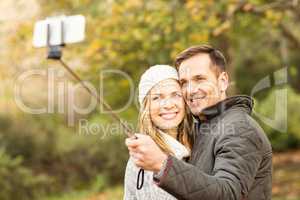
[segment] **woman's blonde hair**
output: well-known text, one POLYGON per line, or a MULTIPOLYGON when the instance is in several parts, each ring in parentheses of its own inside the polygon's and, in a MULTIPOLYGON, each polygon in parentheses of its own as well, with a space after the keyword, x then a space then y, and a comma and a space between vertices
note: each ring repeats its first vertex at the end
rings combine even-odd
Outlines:
MULTIPOLYGON (((140 133, 143 133, 150 136, 156 143, 161 149, 164 152, 168 154, 174 155, 174 153, 167 144, 164 140, 163 137, 159 131, 160 129, 156 126, 154 125, 150 115, 150 95, 146 95, 145 99, 144 99, 140 110, 138 124, 140 133)), ((179 125, 177 129, 178 133, 177 136, 177 140, 189 149, 191 149, 193 144, 194 138, 193 140, 194 133, 193 135, 192 120, 192 115, 191 115, 186 106, 185 111, 185 116, 181 123, 179 125)))

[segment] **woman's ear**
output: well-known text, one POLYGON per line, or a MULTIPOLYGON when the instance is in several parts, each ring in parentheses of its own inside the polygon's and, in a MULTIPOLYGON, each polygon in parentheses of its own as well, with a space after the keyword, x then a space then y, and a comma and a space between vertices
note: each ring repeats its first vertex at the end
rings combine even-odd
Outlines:
POLYGON ((222 92, 226 92, 227 89, 229 84, 229 77, 227 72, 223 72, 219 75, 218 80, 219 86, 219 90, 222 92))

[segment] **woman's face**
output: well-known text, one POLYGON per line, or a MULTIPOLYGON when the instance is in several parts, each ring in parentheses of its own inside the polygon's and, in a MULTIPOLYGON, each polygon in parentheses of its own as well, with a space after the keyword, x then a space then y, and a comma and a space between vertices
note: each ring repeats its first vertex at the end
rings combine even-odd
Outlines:
POLYGON ((180 86, 176 80, 172 79, 169 79, 162 81, 153 87, 150 92, 150 116, 154 124, 159 128, 163 130, 176 128, 182 121, 184 117, 185 113, 185 105, 180 86))

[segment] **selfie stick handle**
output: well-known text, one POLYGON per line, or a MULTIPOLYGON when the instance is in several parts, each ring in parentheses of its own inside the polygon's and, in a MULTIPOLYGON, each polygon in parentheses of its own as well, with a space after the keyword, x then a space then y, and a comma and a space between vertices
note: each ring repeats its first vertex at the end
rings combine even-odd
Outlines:
POLYGON ((96 94, 88 87, 87 87, 78 75, 61 59, 62 55, 62 51, 61 50, 63 46, 65 46, 64 42, 64 38, 63 34, 64 32, 63 27, 64 29, 63 21, 61 21, 61 41, 62 45, 50 45, 50 24, 47 25, 47 45, 49 49, 47 58, 49 59, 58 60, 62 65, 85 89, 88 93, 96 99, 97 103, 102 105, 109 113, 113 119, 117 121, 122 127, 124 129, 127 136, 130 137, 134 135, 134 132, 128 127, 126 123, 124 123, 121 119, 113 110, 110 105, 103 100, 100 96, 96 94))

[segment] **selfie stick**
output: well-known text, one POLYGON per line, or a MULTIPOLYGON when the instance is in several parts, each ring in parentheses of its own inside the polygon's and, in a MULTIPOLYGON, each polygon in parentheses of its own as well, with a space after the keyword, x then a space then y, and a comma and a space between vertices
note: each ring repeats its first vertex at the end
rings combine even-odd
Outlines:
POLYGON ((65 46, 64 41, 64 24, 62 19, 61 22, 61 36, 60 34, 61 40, 61 45, 51 45, 50 42, 51 33, 50 28, 50 24, 47 24, 47 38, 48 54, 47 59, 58 60, 65 69, 71 74, 73 78, 81 84, 90 95, 96 99, 97 103, 102 105, 108 112, 113 119, 119 123, 125 131, 125 134, 129 137, 133 136, 134 132, 128 127, 126 123, 124 123, 120 117, 114 112, 110 105, 103 100, 100 96, 100 95, 95 94, 90 88, 86 86, 82 80, 65 62, 61 59, 62 55, 62 53, 61 49, 65 46))
MULTIPOLYGON (((73 78, 77 80, 90 95, 96 99, 97 103, 102 105, 109 113, 112 118, 116 121, 121 124, 122 128, 125 130, 125 134, 129 137, 134 136, 134 132, 126 125, 116 113, 114 113, 110 105, 104 101, 101 97, 93 92, 90 88, 86 86, 82 80, 61 58, 62 57, 62 53, 61 49, 65 46, 64 39, 64 24, 62 20, 61 21, 61 36, 60 34, 61 40, 61 45, 51 45, 50 42, 50 35, 51 33, 50 28, 50 24, 47 24, 47 38, 48 54, 47 58, 49 59, 58 60, 65 69, 71 74, 73 78)), ((138 173, 137 179, 137 183, 136 187, 139 191, 143 186, 144 180, 144 169, 141 168, 138 173)), ((137 139, 137 136, 135 136, 135 139, 137 139)))

